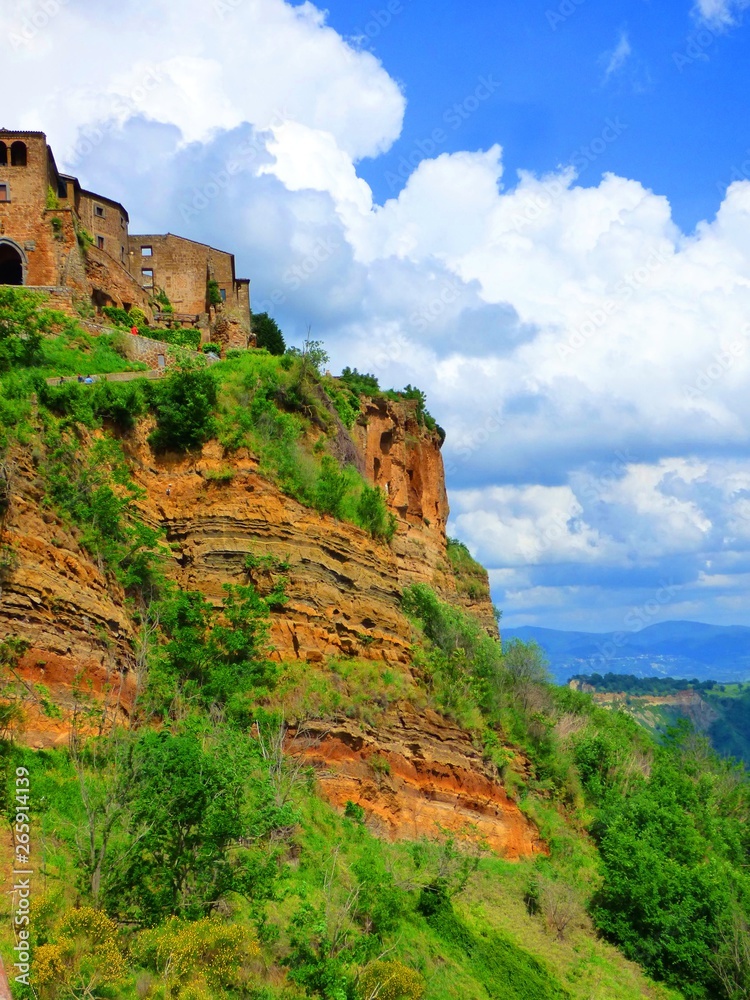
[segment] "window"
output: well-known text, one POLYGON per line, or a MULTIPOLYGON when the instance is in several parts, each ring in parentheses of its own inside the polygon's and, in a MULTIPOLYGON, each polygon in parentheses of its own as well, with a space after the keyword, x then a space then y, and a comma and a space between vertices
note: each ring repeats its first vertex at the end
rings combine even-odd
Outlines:
POLYGON ((9 202, 10 200, 8 185, 3 183, 4 184, 0 184, 0 202, 9 202))
POLYGON ((222 288, 221 290, 220 288, 220 294, 222 302, 226 303, 227 295, 226 290, 222 288))
POLYGON ((154 284, 154 273, 152 269, 142 269, 142 284, 144 288, 153 288, 154 284))
POLYGON ((121 262, 124 264, 126 260, 126 253, 125 248, 123 245, 121 248, 121 262))
POLYGON ((105 241, 103 236, 97 236, 97 247, 102 250, 104 249, 105 245, 105 241))
POLYGON ((94 213, 96 217, 101 218, 105 218, 105 210, 103 206, 99 205, 94 205, 94 213))
POLYGON ((124 229, 126 228, 126 224, 125 219, 122 215, 120 218, 121 224, 121 228, 124 229))
POLYGON ((151 246, 141 246, 141 257, 150 257, 154 254, 151 246))
POLYGON ((27 148, 25 144, 19 140, 11 144, 11 166, 18 166, 25 167, 27 164, 27 148))
POLYGON ((8 156, 7 147, 4 142, 0 142, 0 166, 7 166, 8 162, 8 156))

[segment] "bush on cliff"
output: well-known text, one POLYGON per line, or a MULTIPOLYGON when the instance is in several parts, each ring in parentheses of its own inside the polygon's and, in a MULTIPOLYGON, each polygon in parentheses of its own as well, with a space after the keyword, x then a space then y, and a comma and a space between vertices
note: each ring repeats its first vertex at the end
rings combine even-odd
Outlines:
POLYGON ((286 346, 282 331, 276 321, 265 312, 252 315, 252 328, 257 338, 257 347, 268 351, 271 355, 280 356, 285 353, 286 346))
POLYGON ((152 406, 156 419, 156 428, 149 437, 149 442, 156 452, 171 451, 185 452, 194 450, 200 447, 216 433, 216 423, 214 415, 218 400, 217 382, 211 371, 200 359, 193 361, 184 360, 180 366, 175 368, 159 383, 152 388, 152 406))

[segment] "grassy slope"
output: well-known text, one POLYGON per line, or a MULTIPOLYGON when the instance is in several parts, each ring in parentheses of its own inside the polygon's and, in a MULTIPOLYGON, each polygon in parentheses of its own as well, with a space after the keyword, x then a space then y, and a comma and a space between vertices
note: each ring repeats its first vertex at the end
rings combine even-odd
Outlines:
MULTIPOLYGON (((390 845, 376 840, 357 822, 338 816, 312 792, 307 776, 301 775, 293 794, 297 823, 276 842, 282 852, 283 876, 273 899, 264 905, 230 893, 221 907, 249 942, 262 935, 257 957, 244 963, 244 990, 182 993, 184 1000, 215 996, 280 997, 295 927, 293 919, 305 901, 324 919, 324 936, 343 926, 345 966, 352 971, 383 950, 423 973, 427 1000, 479 1000, 488 996, 512 1000, 553 1000, 566 994, 578 1000, 679 996, 653 984, 613 948, 598 940, 585 913, 585 903, 600 877, 596 852, 585 834, 586 812, 575 774, 565 793, 577 806, 552 803, 554 785, 567 780, 547 750, 531 783, 512 778, 523 808, 537 821, 552 848, 551 871, 571 885, 573 918, 563 937, 551 929, 544 913, 530 914, 526 900, 529 884, 539 873, 539 863, 508 864, 485 854, 464 890, 453 897, 454 915, 433 920, 420 911, 420 889, 441 870, 440 847, 422 844, 426 867, 419 868, 408 844, 390 845), (393 925, 376 940, 367 933, 364 917, 352 918, 347 907, 355 881, 352 868, 364 856, 384 874, 375 883, 380 891, 393 875, 393 925)), ((234 359, 216 372, 222 384, 219 432, 228 451, 246 444, 258 448, 268 472, 291 492, 315 499, 321 478, 321 452, 310 445, 325 439, 325 415, 315 412, 322 425, 313 436, 294 408, 310 404, 292 394, 303 387, 293 366, 260 354, 234 359)), ((34 792, 35 945, 58 941, 66 912, 87 901, 77 850, 86 827, 80 779, 66 751, 32 753, 17 751, 32 770, 34 792)), ((408 697, 418 706, 442 707, 427 658, 422 661, 419 675, 386 673, 371 664, 340 661, 301 671, 298 664, 283 667, 275 695, 262 699, 266 712, 282 704, 301 716, 342 714, 376 723, 382 703, 408 697)), ((37 375, 91 373, 128 367, 105 340, 93 342, 75 330, 58 341, 47 341, 37 375)), ((118 945, 127 957, 128 977, 102 993, 114 997, 166 997, 158 976, 139 950, 140 933, 124 925, 118 933, 118 945)), ((545 687, 535 682, 519 691, 525 714, 515 707, 511 713, 519 739, 527 719, 553 710, 545 687)), ((474 720, 477 741, 487 734, 472 693, 461 685, 461 702, 454 717, 474 720)), ((8 896, 4 896, 0 940, 7 966, 12 946, 8 896)), ((355 483, 339 513, 356 519, 354 504, 362 485, 355 483)), ((84 766, 82 776, 92 789, 103 791, 99 772, 84 766)), ((203 976, 201 959, 195 958, 196 977, 203 976)), ((598 713, 596 725, 606 728, 605 715, 598 713)), ((51 986, 44 997, 64 996, 51 986)))

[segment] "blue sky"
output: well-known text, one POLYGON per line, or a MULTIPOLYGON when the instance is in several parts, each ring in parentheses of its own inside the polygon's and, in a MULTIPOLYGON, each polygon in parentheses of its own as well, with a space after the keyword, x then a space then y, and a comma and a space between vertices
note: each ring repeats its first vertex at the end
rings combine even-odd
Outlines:
POLYGON ((635 179, 670 198, 675 219, 684 230, 715 214, 721 199, 717 185, 727 183, 734 167, 750 157, 750 133, 741 120, 750 89, 750 33, 739 24, 729 32, 695 17, 686 0, 611 0, 606 4, 588 0, 581 4, 532 0, 462 4, 449 0, 432 3, 404 0, 390 12, 387 5, 359 0, 335 0, 327 5, 330 23, 345 36, 360 37, 362 46, 375 53, 404 88, 408 101, 403 132, 388 154, 359 168, 381 202, 396 193, 385 175, 397 175, 402 156, 408 158, 444 119, 446 111, 473 93, 481 77, 492 77, 500 86, 458 130, 448 126, 441 151, 482 148, 501 141, 508 172, 524 169, 545 172, 569 161, 599 136, 608 117, 627 124, 621 140, 612 144, 589 166, 584 180, 590 184, 606 170, 635 179), (607 64, 623 38, 630 53, 607 78, 607 64))
POLYGON ((458 3, 453 0, 335 0, 325 8, 274 0, 20 0, 6 0, 0 12, 0 77, 15 106, 4 124, 46 130, 60 164, 130 208, 133 232, 173 231, 236 251, 240 272, 252 278, 254 308, 272 312, 294 343, 309 325, 330 351, 333 369, 348 364, 376 373, 383 385, 419 384, 448 436, 444 451, 452 510, 451 528, 489 569, 495 599, 507 624, 620 631, 632 620, 694 619, 721 624, 750 624, 747 597, 750 576, 750 31, 746 23, 750 0, 582 0, 458 3), (87 39, 87 59, 68 58, 87 39))

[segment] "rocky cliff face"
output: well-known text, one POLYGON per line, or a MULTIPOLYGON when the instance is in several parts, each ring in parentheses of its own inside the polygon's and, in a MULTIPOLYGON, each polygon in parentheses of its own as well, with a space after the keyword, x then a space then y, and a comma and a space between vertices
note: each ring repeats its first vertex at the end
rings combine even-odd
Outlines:
MULTIPOLYGON (((30 646, 20 662, 20 678, 26 685, 45 685, 57 705, 70 712, 81 696, 91 695, 116 712, 119 705, 127 712, 135 690, 134 625, 124 608, 124 596, 104 575, 57 516, 43 506, 44 489, 28 451, 15 450, 6 463, 9 480, 9 504, 2 527, 1 540, 5 554, 5 568, 0 577, 0 641, 10 636, 25 640, 30 646)), ((25 739, 33 746, 48 745, 67 740, 67 726, 43 714, 38 704, 28 707, 25 739)))
MULTIPOLYGON (((412 403, 371 402, 352 435, 351 447, 367 477, 384 489, 399 526, 392 545, 374 541, 364 531, 307 508, 285 496, 258 472, 258 461, 246 451, 231 455, 231 467, 218 442, 209 442, 200 455, 156 457, 147 445, 148 424, 142 425, 123 442, 137 483, 145 489, 141 515, 164 531, 172 553, 169 574, 185 589, 199 589, 218 603, 224 584, 254 581, 261 589, 272 586, 273 570, 247 570, 247 555, 274 557, 288 579, 288 605, 273 617, 272 639, 278 659, 316 662, 332 656, 374 659, 397 669, 409 669, 411 628, 400 609, 401 589, 412 582, 426 582, 452 600, 461 600, 446 554, 445 528, 448 512, 439 437, 419 425, 412 403)), ((1 540, 11 554, 0 578, 0 638, 15 636, 30 644, 20 663, 19 679, 32 690, 41 683, 67 718, 83 697, 90 697, 110 714, 129 714, 135 696, 138 646, 132 614, 121 591, 81 547, 75 536, 43 502, 44 489, 30 449, 19 449, 9 457, 10 490, 1 540)), ((432 836, 438 828, 458 833, 467 830, 511 858, 542 850, 535 831, 488 770, 466 735, 431 713, 422 717, 406 704, 377 731, 344 722, 330 727, 310 723, 318 738, 305 754, 321 768, 320 783, 327 797, 339 807, 350 801, 363 805, 372 826, 393 837, 432 836), (374 758, 385 762, 386 771, 373 771, 374 758)), ((25 741, 40 748, 68 740, 67 721, 49 716, 40 701, 28 707, 25 741)))
POLYGON ((299 753, 316 766, 320 788, 327 799, 343 811, 349 802, 362 807, 367 824, 378 833, 393 839, 432 838, 445 831, 488 847, 509 859, 549 852, 533 826, 512 800, 465 733, 430 710, 417 714, 411 705, 402 704, 397 711, 386 717, 377 729, 345 721, 330 725, 310 723, 289 742, 291 753, 299 753))
MULTIPOLYGON (((232 456, 230 480, 210 478, 229 466, 217 442, 209 443, 198 457, 154 456, 146 442, 148 427, 142 426, 124 441, 137 481, 147 492, 142 511, 148 522, 163 529, 173 551, 171 574, 182 587, 201 590, 218 602, 224 583, 247 582, 246 555, 270 555, 287 564, 289 605, 274 617, 273 640, 279 659, 319 660, 330 655, 357 656, 401 664, 409 663, 410 627, 400 611, 400 592, 415 581, 427 582, 448 599, 459 600, 455 581, 446 558, 445 533, 448 508, 438 436, 418 425, 413 403, 369 403, 352 437, 367 476, 386 491, 390 507, 398 518, 398 531, 391 546, 372 540, 367 533, 296 503, 258 474, 257 460, 245 451, 232 456)), ((112 670, 131 671, 135 636, 120 593, 104 576, 60 520, 42 506, 43 486, 26 451, 15 454, 11 504, 4 528, 15 560, 13 570, 6 575, 0 607, 0 635, 19 635, 33 645, 24 663, 55 659, 58 677, 72 678, 80 672, 104 685, 112 670)), ((488 618, 488 599, 477 608, 488 618)))
POLYGON ((392 545, 397 559, 400 587, 419 582, 430 585, 447 600, 460 605, 477 617, 490 634, 498 635, 489 590, 489 584, 485 573, 481 592, 472 596, 461 593, 446 554, 446 527, 450 510, 447 496, 440 435, 418 423, 416 401, 364 400, 364 413, 353 429, 352 436, 363 463, 363 471, 369 480, 383 489, 391 509, 399 520, 399 530, 392 545))

